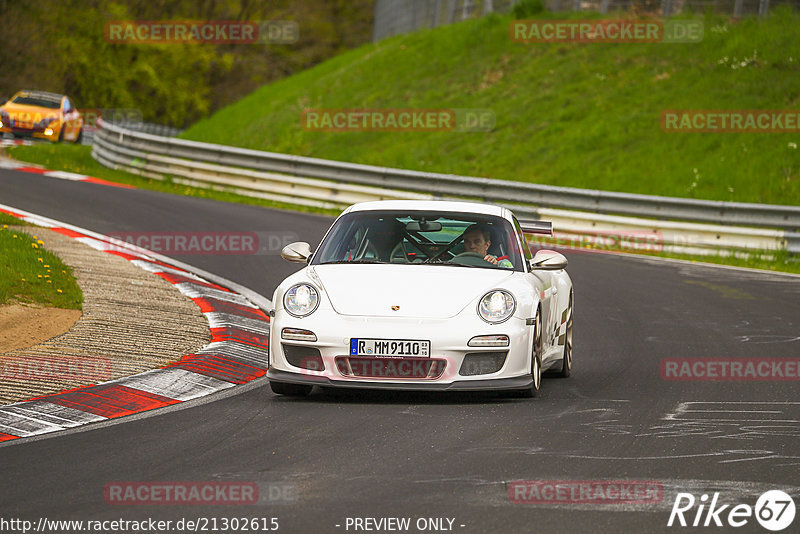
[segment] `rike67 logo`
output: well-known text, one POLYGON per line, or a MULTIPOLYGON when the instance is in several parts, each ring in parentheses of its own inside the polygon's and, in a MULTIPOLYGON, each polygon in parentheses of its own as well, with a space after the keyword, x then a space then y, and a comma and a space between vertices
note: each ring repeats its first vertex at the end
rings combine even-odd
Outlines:
POLYGON ((709 494, 704 494, 698 499, 690 493, 679 492, 676 496, 670 515, 667 526, 718 527, 730 527, 737 528, 750 524, 753 518, 765 529, 776 532, 784 530, 792 524, 796 511, 795 504, 791 496, 781 490, 771 490, 762 494, 758 499, 754 507, 747 504, 720 503, 720 494, 715 492, 709 503, 709 494))

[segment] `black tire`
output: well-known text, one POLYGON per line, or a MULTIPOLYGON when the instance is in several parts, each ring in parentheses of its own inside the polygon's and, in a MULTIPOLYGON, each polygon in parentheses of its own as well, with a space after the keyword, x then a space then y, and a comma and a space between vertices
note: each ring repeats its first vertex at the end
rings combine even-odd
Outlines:
POLYGON ((270 386, 274 394, 296 397, 304 397, 310 394, 313 387, 310 385, 294 384, 270 381, 270 386))
POLYGON ((79 133, 75 140, 75 144, 82 144, 83 138, 83 127, 80 128, 79 133))
POLYGON ((64 125, 62 124, 59 132, 59 136, 58 137, 57 142, 62 142, 64 137, 64 125))
POLYGON ((541 313, 538 309, 535 321, 535 329, 533 345, 533 351, 531 363, 531 372, 533 380, 531 386, 521 392, 523 397, 530 398, 536 397, 541 389, 542 375, 543 377, 541 360, 542 352, 542 338, 541 313))

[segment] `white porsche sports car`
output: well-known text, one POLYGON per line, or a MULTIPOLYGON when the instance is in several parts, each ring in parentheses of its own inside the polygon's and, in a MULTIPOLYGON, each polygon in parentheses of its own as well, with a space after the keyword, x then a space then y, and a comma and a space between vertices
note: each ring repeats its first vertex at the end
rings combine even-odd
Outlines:
POLYGON ((365 202, 350 206, 337 218, 313 254, 307 242, 292 243, 281 251, 284 259, 308 265, 284 280, 274 292, 268 377, 274 393, 295 396, 308 395, 313 386, 442 391, 489 390, 519 391, 533 397, 540 389, 543 371, 567 378, 572 366, 573 289, 563 254, 543 249, 532 255, 522 232, 552 233, 551 224, 539 221, 519 222, 507 208, 471 202, 402 200, 365 202))

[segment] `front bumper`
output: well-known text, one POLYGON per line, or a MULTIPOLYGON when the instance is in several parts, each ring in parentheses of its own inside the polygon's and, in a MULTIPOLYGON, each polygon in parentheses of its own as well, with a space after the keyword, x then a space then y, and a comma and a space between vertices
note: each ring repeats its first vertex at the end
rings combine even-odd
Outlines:
POLYGON ((504 323, 493 325, 484 322, 473 313, 446 319, 428 319, 350 316, 327 313, 300 319, 292 317, 279 308, 271 326, 270 368, 266 377, 276 382, 355 388, 446 391, 459 390, 504 390, 523 389, 531 384, 530 361, 532 342, 532 329, 523 318, 513 317, 504 323), (431 341, 430 354, 426 357, 389 358, 350 356, 349 351, 351 338, 426 340, 431 341), (509 345, 502 347, 477 347, 467 345, 473 336, 508 335, 509 345), (302 341, 283 339, 281 330, 285 327, 312 331, 317 341, 302 341))
POLYGON ((26 128, 10 127, 5 126, 0 128, 0 133, 10 133, 17 137, 28 138, 37 138, 52 141, 57 141, 60 130, 57 126, 49 126, 53 129, 53 133, 49 135, 45 134, 44 128, 36 128, 30 129, 26 128))
POLYGON ((530 375, 511 378, 501 378, 477 380, 461 380, 448 383, 440 382, 423 383, 419 382, 401 382, 397 381, 385 382, 362 380, 336 380, 322 376, 312 376, 296 373, 276 370, 271 368, 267 373, 267 378, 277 382, 308 385, 316 385, 326 387, 338 387, 360 389, 420 391, 499 391, 519 390, 530 388, 532 384, 532 379, 530 375))

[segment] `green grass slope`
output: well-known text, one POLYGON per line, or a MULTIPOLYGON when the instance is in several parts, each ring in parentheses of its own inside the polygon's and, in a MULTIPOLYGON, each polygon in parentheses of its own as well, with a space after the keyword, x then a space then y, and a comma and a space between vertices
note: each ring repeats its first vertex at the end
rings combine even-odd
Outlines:
POLYGON ((800 15, 790 10, 776 10, 767 20, 745 19, 735 24, 725 19, 705 17, 705 39, 693 44, 639 43, 561 43, 527 44, 510 42, 508 30, 511 16, 493 16, 397 37, 347 52, 306 71, 261 88, 188 129, 183 138, 272 151, 401 168, 625 192, 764 203, 800 204, 800 134, 770 133, 665 133, 659 124, 662 109, 800 109, 800 50, 796 47, 800 15), (490 132, 321 132, 302 129, 300 115, 307 108, 480 108, 493 110, 497 123, 490 132))

